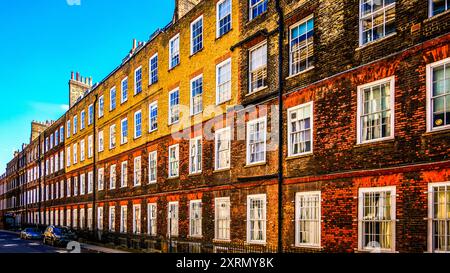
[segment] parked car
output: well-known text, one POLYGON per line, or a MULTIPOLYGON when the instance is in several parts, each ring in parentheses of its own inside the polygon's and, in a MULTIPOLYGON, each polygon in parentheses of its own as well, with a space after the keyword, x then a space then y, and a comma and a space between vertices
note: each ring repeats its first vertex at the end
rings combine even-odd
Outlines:
POLYGON ((20 237, 21 239, 30 240, 40 240, 43 238, 43 234, 42 233, 39 229, 35 228, 26 228, 20 232, 20 237))
POLYGON ((65 246, 71 241, 75 241, 77 238, 76 234, 69 228, 65 227, 63 227, 49 226, 45 231, 43 240, 44 244, 48 244, 54 246, 65 246))

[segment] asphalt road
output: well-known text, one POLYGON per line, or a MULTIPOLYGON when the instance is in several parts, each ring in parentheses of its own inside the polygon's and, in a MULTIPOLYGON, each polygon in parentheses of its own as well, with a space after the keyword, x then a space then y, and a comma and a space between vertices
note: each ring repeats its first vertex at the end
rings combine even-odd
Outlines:
POLYGON ((20 239, 18 235, 10 233, 2 232, 0 230, 0 253, 69 253, 69 251, 64 248, 58 248, 45 245, 40 241, 36 241, 24 240, 20 239))

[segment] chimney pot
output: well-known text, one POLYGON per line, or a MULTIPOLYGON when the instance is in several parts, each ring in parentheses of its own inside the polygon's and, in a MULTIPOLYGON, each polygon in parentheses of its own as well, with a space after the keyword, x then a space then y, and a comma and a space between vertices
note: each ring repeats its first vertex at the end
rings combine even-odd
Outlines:
POLYGON ((71 80, 74 80, 74 72, 72 70, 71 75, 71 80))
POLYGON ((132 50, 135 50, 136 49, 136 45, 137 41, 136 39, 133 39, 133 46, 132 50))
POLYGON ((80 80, 80 76, 79 72, 76 72, 76 81, 79 81, 80 80))

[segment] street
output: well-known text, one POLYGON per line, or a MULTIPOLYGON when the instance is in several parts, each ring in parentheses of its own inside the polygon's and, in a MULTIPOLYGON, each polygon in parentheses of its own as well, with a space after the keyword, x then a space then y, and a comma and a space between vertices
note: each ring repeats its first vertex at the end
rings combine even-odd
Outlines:
POLYGON ((16 234, 5 232, 0 231, 0 253, 69 253, 69 251, 64 248, 58 248, 45 245, 43 243, 40 239, 40 241, 22 240, 16 234))

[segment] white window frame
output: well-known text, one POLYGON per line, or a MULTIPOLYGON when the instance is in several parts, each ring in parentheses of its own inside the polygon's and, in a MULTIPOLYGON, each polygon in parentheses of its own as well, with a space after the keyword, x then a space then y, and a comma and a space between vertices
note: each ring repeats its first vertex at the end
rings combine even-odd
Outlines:
POLYGON ((147 217, 148 221, 147 230, 148 235, 152 236, 156 236, 157 234, 157 204, 155 203, 148 203, 147 208, 147 212, 148 216, 147 217), (153 214, 153 209, 152 211, 153 206, 155 209, 155 214, 153 214))
POLYGON ((127 224, 128 210, 128 206, 126 205, 122 205, 120 208, 120 233, 127 233, 127 224))
POLYGON ((104 172, 104 168, 99 168, 98 171, 98 191, 100 191, 104 190, 104 179, 105 177, 104 172))
POLYGON ((204 45, 204 24, 203 15, 198 16, 195 20, 191 22, 190 27, 190 54, 193 55, 199 52, 203 49, 204 45), (201 40, 201 48, 194 52, 194 38, 198 38, 197 37, 193 37, 193 28, 194 24, 199 23, 197 22, 201 21, 201 27, 202 31, 200 35, 202 39, 201 40))
POLYGON ((179 202, 177 201, 173 201, 175 202, 169 202, 168 205, 167 216, 168 214, 167 229, 169 237, 178 237, 179 233, 179 202), (175 205, 176 210, 174 211, 176 217, 173 218, 176 220, 176 224, 174 225, 173 223, 171 226, 171 219, 172 213, 171 209, 170 209, 172 205, 175 205), (176 231, 174 232, 172 234, 172 231, 176 231))
POLYGON ((153 184, 157 183, 157 167, 158 163, 157 156, 157 152, 156 150, 149 153, 149 184, 153 184), (154 170, 154 175, 155 179, 152 179, 152 168, 151 166, 152 158, 153 156, 155 161, 154 170))
POLYGON ((254 244, 265 244, 267 239, 267 195, 265 194, 257 194, 255 195, 251 195, 247 196, 247 243, 254 244), (258 199, 263 201, 263 220, 259 220, 263 222, 263 239, 261 240, 252 240, 251 237, 251 230, 250 232, 251 226, 250 210, 251 200, 255 199, 258 200, 258 199))
POLYGON ((86 110, 82 110, 80 114, 80 131, 84 130, 86 128, 85 117, 86 119, 85 111, 86 110))
POLYGON ((134 204, 133 207, 133 234, 140 234, 141 232, 142 218, 141 204, 134 204), (138 209, 138 214, 136 214, 136 209, 138 209))
POLYGON ((93 144, 94 140, 93 139, 93 135, 89 135, 88 138, 88 158, 92 158, 93 156, 94 151, 93 150, 93 144))
POLYGON ((109 186, 110 190, 112 190, 116 188, 116 184, 117 180, 116 177, 117 173, 116 166, 115 164, 113 165, 111 165, 110 170, 110 179, 109 183, 110 187, 109 186))
POLYGON ((68 120, 66 126, 67 130, 66 131, 66 137, 67 139, 70 138, 71 134, 71 122, 72 121, 68 120))
MULTIPOLYGON (((293 54, 292 47, 292 30, 298 27, 303 24, 307 24, 309 20, 313 19, 313 23, 315 23, 314 20, 315 19, 313 13, 305 18, 289 27, 289 74, 290 76, 294 76, 305 72, 314 68, 314 63, 311 65, 306 59, 306 68, 303 70, 297 71, 296 70, 294 74, 293 67, 293 59, 292 52, 293 54)), ((306 41, 305 49, 308 50, 308 47, 311 46, 313 47, 313 53, 314 51, 314 38, 313 36, 313 41, 309 45, 306 41)), ((314 33, 314 29, 313 27, 313 31, 314 33)))
POLYGON ((120 124, 121 130, 121 135, 120 133, 121 139, 121 145, 126 144, 128 141, 128 133, 129 129, 128 120, 129 119, 126 118, 122 119, 120 124), (125 130, 124 129, 124 122, 126 122, 127 126, 126 131, 126 135, 124 135, 125 130))
POLYGON ((434 68, 447 64, 450 66, 450 57, 427 65, 426 70, 426 101, 427 99, 426 108, 427 133, 428 132, 432 132, 437 131, 446 130, 450 129, 450 124, 445 126, 434 128, 433 125, 433 112, 432 114, 433 107, 432 103, 433 81, 433 72, 434 68))
POLYGON ((110 111, 112 111, 116 109, 117 105, 117 90, 115 86, 114 87, 110 89, 110 111), (112 97, 113 91, 114 89, 114 98, 112 97))
POLYGON ((203 112, 203 101, 204 85, 203 74, 201 74, 195 77, 190 80, 190 115, 193 116, 199 114, 203 112), (194 81, 200 80, 201 78, 201 88, 202 92, 201 94, 194 97, 193 96, 193 90, 192 85, 194 81), (200 102, 201 110, 199 110, 196 112, 194 112, 194 99, 198 97, 200 97, 200 102))
POLYGON ((134 72, 134 95, 138 95, 138 94, 142 93, 143 89, 143 75, 142 66, 139 66, 134 72), (137 86, 137 82, 138 84, 137 77, 137 73, 140 69, 141 75, 140 83, 141 85, 141 89, 138 93, 137 86))
POLYGON ((377 142, 394 139, 395 137, 395 93, 396 95, 395 88, 395 76, 391 76, 383 79, 372 82, 357 87, 357 144, 361 144, 377 142), (366 141, 362 141, 362 126, 361 121, 362 109, 363 89, 377 85, 383 84, 385 83, 389 83, 390 93, 390 114, 391 118, 390 123, 391 131, 390 129, 391 134, 388 136, 370 140, 366 141))
POLYGON ((260 118, 252 120, 247 122, 247 126, 246 139, 246 161, 247 165, 256 165, 266 163, 267 159, 267 117, 265 116, 260 118), (264 122, 264 159, 260 161, 251 162, 250 159, 251 152, 250 149, 250 126, 260 122, 264 122))
POLYGON ((99 140, 98 147, 99 147, 98 150, 99 152, 103 152, 104 150, 104 132, 102 129, 100 132, 99 130, 98 137, 98 142, 99 140))
POLYGON ((153 132, 158 130, 158 101, 155 101, 149 105, 149 133, 153 132), (156 128, 153 128, 152 130, 152 113, 154 108, 156 108, 156 128))
POLYGON ((219 105, 227 102, 231 100, 232 86, 232 75, 233 77, 232 70, 232 63, 231 58, 228 58, 228 59, 216 65, 216 105, 219 105), (229 65, 229 70, 230 78, 229 82, 219 83, 219 73, 220 69, 226 66, 229 65), (229 87, 227 93, 228 95, 222 100, 220 100, 220 87, 226 85, 230 86, 229 87))
POLYGON ((215 198, 215 216, 214 220, 215 228, 215 240, 222 241, 226 241, 226 242, 231 240, 231 206, 230 197, 223 197, 219 198, 215 198), (220 204, 223 204, 221 203, 226 203, 228 207, 227 206, 228 212, 228 219, 223 219, 220 221, 227 221, 228 223, 228 228, 226 238, 222 237, 219 236, 219 225, 220 225, 218 217, 220 208, 220 204))
POLYGON ((121 104, 126 103, 124 102, 128 101, 128 96, 129 86, 128 77, 124 77, 126 78, 122 79, 120 88, 121 92, 120 93, 121 97, 120 98, 121 104), (125 90, 124 90, 123 85, 125 81, 127 82, 127 86, 126 90, 125 90), (125 91, 126 91, 126 93, 124 92, 125 91), (125 94, 125 96, 123 95, 125 94))
POLYGON ((155 53, 151 58, 150 56, 149 63, 149 81, 150 85, 152 85, 158 82, 159 78, 158 80, 158 61, 159 61, 158 57, 158 53, 155 53), (156 68, 154 69, 152 69, 152 62, 156 57, 156 68), (157 80, 153 81, 153 75, 154 71, 156 74, 156 79, 157 80))
POLYGON ((168 106, 169 110, 168 119, 168 124, 171 125, 176 124, 180 122, 180 95, 179 88, 176 88, 169 92, 168 99, 169 101, 168 106), (176 92, 178 92, 178 104, 173 106, 171 104, 171 95, 176 92), (178 116, 177 120, 172 122, 172 114, 171 107, 177 107, 177 116, 178 116))
POLYGON ((114 124, 109 127, 109 149, 111 150, 115 148, 117 144, 116 141, 116 124, 114 124), (114 133, 112 132, 114 129, 114 133))
POLYGON ((109 206, 109 224, 108 222, 109 231, 114 232, 115 232, 115 226, 116 212, 115 214, 116 207, 114 206, 109 206))
MULTIPOLYGON (((321 193, 320 191, 311 191, 309 192, 297 192, 295 199, 295 244, 297 247, 320 248, 321 246, 321 233, 322 229, 321 227, 322 219, 321 215, 322 207, 321 209, 322 204, 321 193), (313 243, 300 243, 299 233, 300 225, 299 227, 300 221, 300 199, 304 197, 318 197, 319 204, 318 209, 318 217, 317 221, 319 230, 315 232, 317 232, 317 238, 318 242, 317 244, 313 243)), ((313 221, 313 219, 303 219, 301 220, 305 221, 313 221)), ((311 207, 305 207, 308 209, 312 208, 311 207)))
POLYGON ((180 58, 181 57, 180 52, 180 46, 181 48, 180 41, 180 35, 179 33, 175 35, 169 40, 169 70, 174 68, 179 65, 181 61, 180 58), (174 65, 172 65, 172 60, 173 60, 175 56, 173 56, 174 53, 171 45, 177 38, 178 40, 178 53, 177 51, 178 57, 178 63, 174 65))
POLYGON ((266 40, 264 40, 264 41, 254 46, 248 50, 248 58, 249 56, 248 63, 248 94, 253 94, 265 89, 268 87, 268 44, 266 40), (253 90, 252 87, 252 75, 253 71, 252 60, 252 54, 258 49, 265 46, 266 46, 266 52, 265 50, 266 58, 265 56, 266 62, 265 66, 266 74, 265 85, 260 87, 253 90))
POLYGON ((123 161, 121 164, 121 188, 124 188, 128 186, 128 173, 127 169, 128 167, 128 163, 127 161, 123 161), (125 168, 125 172, 124 170, 125 168))
POLYGON ((133 171, 133 181, 134 187, 141 186, 142 180, 142 161, 141 156, 138 156, 134 158, 133 171), (136 167, 140 166, 139 167, 139 168, 136 167))
MULTIPOLYGON (((433 225, 435 220, 434 215, 434 205, 435 201, 434 196, 435 191, 434 190, 435 187, 447 187, 448 190, 450 190, 450 181, 445 182, 431 183, 428 184, 428 233, 427 231, 428 251, 430 253, 450 253, 450 248, 446 250, 435 250, 434 239, 433 237, 434 229, 433 225)), ((440 221, 444 221, 447 219, 447 223, 450 219, 448 216, 447 218, 439 219, 440 221)), ((450 224, 447 224, 445 228, 450 229, 450 224)), ((444 200, 449 204, 450 200, 444 200)), ((449 212, 450 214, 450 211, 447 211, 447 216, 449 212)), ((447 194, 445 198, 448 198, 447 194)), ((447 231, 446 234, 448 234, 448 229, 447 231)), ((446 244, 448 245, 448 240, 446 244)))
POLYGON ((73 135, 77 134, 78 128, 78 117, 76 114, 73 119, 73 135))
MULTIPOLYGON (((233 4, 232 0, 221 0, 217 2, 216 7, 216 38, 219 38, 225 35, 233 29, 233 15, 232 17, 233 9, 233 4), (230 30, 221 35, 220 32, 220 20, 221 20, 219 12, 220 11, 219 6, 225 2, 225 1, 229 1, 230 3, 230 14, 229 12, 230 20, 230 30)), ((227 15, 228 17, 228 14, 227 15)))
POLYGON ((200 238, 202 237, 202 200, 191 200, 189 204, 189 237, 193 237, 200 238), (200 210, 199 215, 200 217, 198 219, 194 217, 194 212, 193 208, 195 204, 200 204, 200 210), (198 226, 196 227, 197 231, 198 234, 194 234, 193 230, 195 224, 199 224, 199 228, 198 226))
POLYGON ((288 121, 287 125, 288 129, 288 157, 302 156, 303 155, 313 154, 314 148, 314 104, 312 100, 311 102, 305 103, 288 109, 287 116, 288 114, 288 121), (291 134, 294 132, 292 132, 291 121, 291 113, 307 107, 310 107, 310 133, 311 145, 311 149, 310 151, 302 152, 295 154, 293 153, 292 144, 291 134))
POLYGON ((192 174, 198 174, 202 172, 203 154, 203 149, 202 136, 200 136, 190 139, 189 148, 189 173, 192 174), (195 154, 192 154, 192 146, 196 144, 196 150, 195 154), (198 154, 198 145, 200 145, 200 154, 198 154), (193 162, 193 157, 195 157, 194 160, 198 161, 197 162, 193 162))
POLYGON ((88 107, 88 126, 92 125, 93 121, 95 117, 94 116, 94 111, 93 104, 90 104, 88 107))
POLYGON ((141 137, 142 135, 142 127, 143 129, 142 122, 143 121, 142 114, 142 110, 139 110, 134 113, 134 139, 137 139, 141 137), (140 123, 136 122, 138 121, 137 116, 140 115, 140 123), (141 128, 139 130, 140 132, 138 136, 138 126, 141 128))
MULTIPOLYGON (((364 0, 360 0, 358 4, 359 6, 359 16, 358 14, 359 21, 359 46, 362 47, 362 46, 370 44, 374 42, 385 38, 395 34, 397 32, 390 33, 386 35, 385 30, 386 21, 383 20, 383 36, 375 40, 374 40, 372 36, 372 40, 365 43, 363 41, 363 21, 366 17, 363 18, 362 13, 362 1, 364 0)), ((395 17, 394 21, 398 20, 397 19, 397 12, 396 1, 385 6, 380 8, 376 13, 368 13, 370 14, 365 16, 367 17, 372 15, 372 26, 374 21, 373 19, 373 15, 383 10, 383 14, 385 15, 386 10, 394 6, 395 12, 395 17)))
POLYGON ((385 192, 390 191, 391 197, 391 211, 390 211, 392 226, 391 234, 392 244, 391 249, 383 249, 377 248, 376 250, 380 252, 395 252, 396 246, 396 195, 396 186, 389 186, 385 187, 380 187, 360 188, 358 198, 358 250, 363 251, 371 251, 375 248, 368 248, 363 245, 363 225, 362 221, 364 210, 363 212, 364 198, 364 194, 369 193, 385 192))
POLYGON ((169 151, 168 158, 169 167, 168 170, 169 170, 168 173, 169 178, 175 178, 179 177, 179 168, 180 164, 179 155, 179 144, 175 144, 175 145, 170 146, 168 150, 169 151), (177 173, 173 175, 172 174, 172 163, 176 163, 175 162, 178 164, 177 171, 177 173), (175 160, 171 161, 171 150, 174 149, 175 149, 175 160))
POLYGON ((257 18, 263 14, 267 12, 268 6, 267 9, 263 12, 254 17, 252 11, 253 7, 254 7, 262 3, 267 0, 260 0, 252 6, 251 4, 251 0, 249 0, 249 21, 251 21, 256 18, 257 18))
POLYGON ((92 194, 93 192, 93 173, 91 170, 89 173, 88 171, 87 182, 87 192, 88 194, 92 194))
POLYGON ((215 170, 225 170, 230 168, 231 164, 231 129, 230 127, 227 127, 220 129, 215 132, 215 157, 214 155, 215 161, 215 170), (219 167, 219 135, 224 135, 227 137, 228 143, 228 162, 227 166, 223 167, 219 167))
POLYGON ((103 229, 103 216, 104 218, 103 211, 103 207, 101 206, 97 208, 97 229, 102 231, 103 229))
POLYGON ((445 9, 443 12, 433 15, 433 5, 432 0, 430 0, 428 1, 429 11, 429 18, 437 16, 441 14, 443 14, 449 10, 450 8, 450 3, 447 2, 448 0, 445 1, 446 8, 445 9))
POLYGON ((101 95, 98 100, 98 114, 99 118, 103 117, 104 113, 104 97, 105 96, 101 95))

